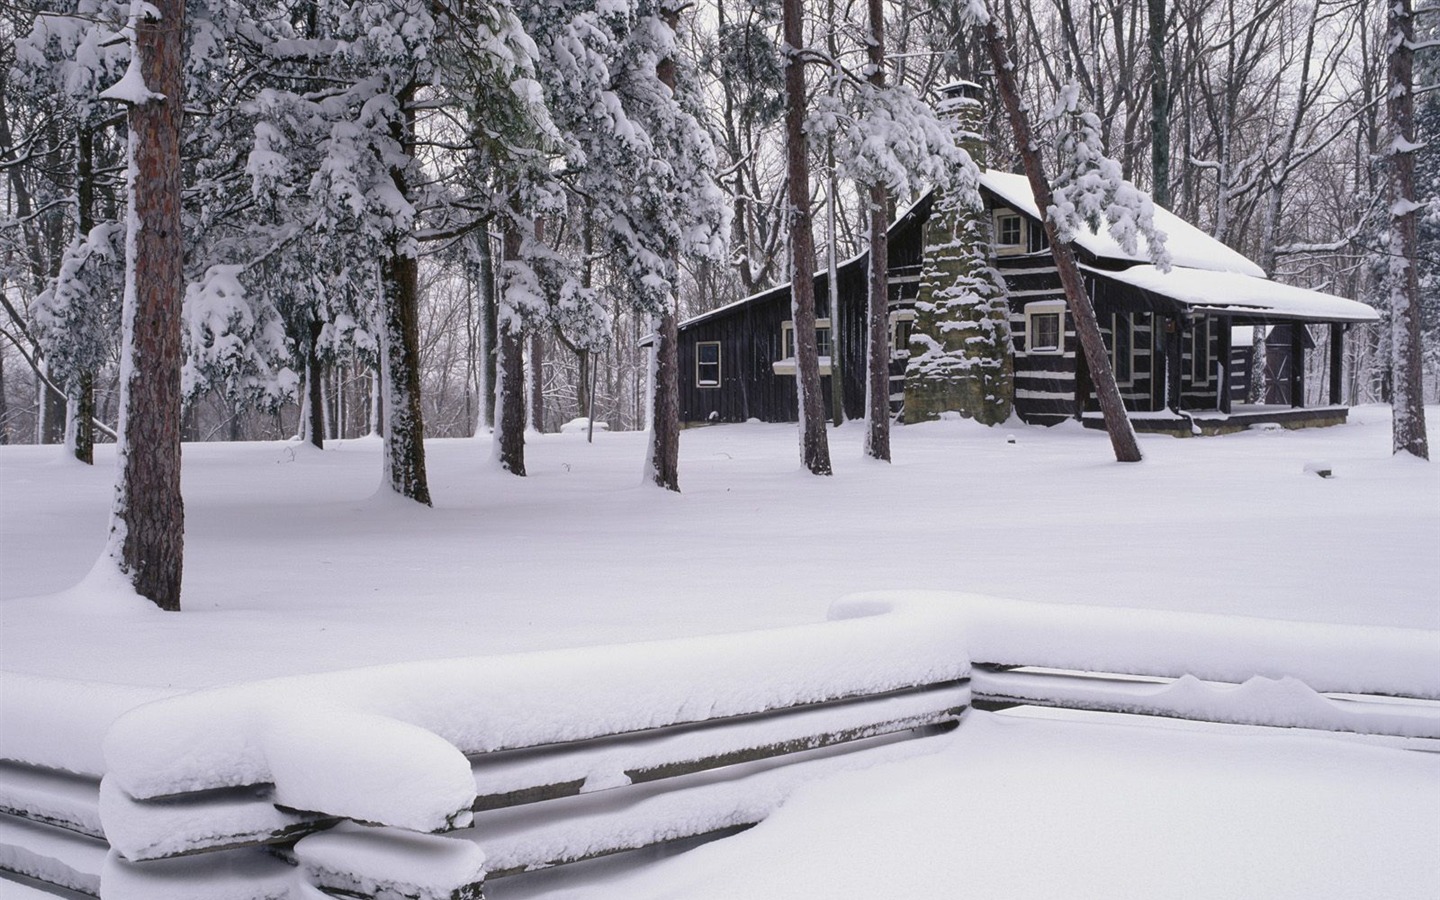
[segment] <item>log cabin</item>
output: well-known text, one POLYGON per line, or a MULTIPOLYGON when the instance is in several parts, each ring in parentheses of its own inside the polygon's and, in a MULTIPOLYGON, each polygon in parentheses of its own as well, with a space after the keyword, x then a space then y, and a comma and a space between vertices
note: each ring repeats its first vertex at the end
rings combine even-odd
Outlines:
MULTIPOLYGON (((1166 210, 1155 207, 1155 223, 1164 233, 1172 267, 1164 272, 1151 263, 1142 236, 1136 253, 1127 252, 1105 231, 1082 231, 1072 242, 1110 354, 1110 363, 1136 430, 1185 434, 1233 431, 1266 421, 1291 427, 1344 422, 1341 381, 1344 333, 1353 325, 1379 321, 1375 309, 1355 301, 1270 280, 1254 262, 1166 210), (1232 353, 1232 327, 1271 326, 1290 341, 1284 386, 1266 398, 1284 397, 1284 404, 1248 406, 1235 402, 1231 386, 1241 354, 1232 353), (1303 358, 1315 344, 1306 325, 1328 325, 1328 403, 1306 409, 1303 358)), ((1054 424, 1073 417, 1099 428, 1098 404, 1090 388, 1088 370, 1028 180, 1022 175, 982 169, 978 185, 983 207, 970 211, 988 247, 983 251, 1004 302, 1008 339, 1002 342, 1012 376, 991 393, 1008 391, 995 422, 1014 414, 1027 423, 1054 424)), ((690 318, 679 325, 681 420, 688 424, 797 420, 797 397, 789 284, 785 284, 690 318)), ((934 234, 942 220, 933 191, 900 213, 889 230, 887 307, 891 326, 891 410, 907 422, 935 416, 911 416, 917 369, 912 360, 942 336, 921 334, 927 293, 943 288, 944 271, 932 259, 948 238, 934 234)), ((840 402, 846 419, 863 417, 865 408, 867 253, 838 265, 833 305, 826 272, 816 276, 817 336, 827 417, 840 402)), ((952 411, 986 421, 986 415, 962 404, 952 411)))

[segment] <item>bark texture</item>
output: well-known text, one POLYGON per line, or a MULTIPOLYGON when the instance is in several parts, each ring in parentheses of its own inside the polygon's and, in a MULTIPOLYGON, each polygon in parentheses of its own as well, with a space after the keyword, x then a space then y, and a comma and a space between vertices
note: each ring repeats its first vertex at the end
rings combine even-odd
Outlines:
MULTIPOLYGON (((518 476, 525 476, 524 439, 526 411, 524 393, 525 388, 523 343, 517 313, 508 309, 499 318, 497 330, 498 334, 496 438, 499 462, 504 469, 518 476)), ((522 236, 515 223, 507 220, 504 234, 503 257, 505 261, 520 260, 522 236)))
POLYGON ((654 387, 650 455, 650 476, 654 484, 668 490, 679 491, 678 471, 679 417, 678 361, 678 330, 676 318, 673 312, 668 311, 655 320, 655 344, 654 387))
MULTIPOLYGON (((680 425, 679 408, 678 329, 676 315, 672 305, 656 318, 654 332, 656 361, 653 369, 654 387, 652 400, 648 474, 654 484, 665 489, 678 492, 678 454, 680 425)), ((659 60, 656 67, 657 78, 673 92, 677 85, 677 70, 675 60, 667 55, 659 60)), ((678 27, 679 5, 666 3, 660 16, 673 33, 678 27)))
POLYGON ((482 338, 480 363, 483 385, 480 402, 484 427, 493 428, 495 424, 494 414, 496 399, 498 344, 496 284, 490 233, 484 230, 478 242, 477 253, 482 338))
POLYGON ((181 489, 181 302, 184 291, 180 143, 183 102, 183 44, 185 6, 183 0, 153 0, 153 14, 137 18, 134 42, 146 86, 161 97, 130 106, 128 117, 131 146, 131 231, 127 267, 134 290, 125 321, 126 378, 122 383, 122 446, 111 530, 113 552, 117 543, 119 566, 139 594, 166 610, 180 610, 184 533, 184 507, 181 489))
POLYGON ((66 442, 76 460, 88 465, 93 465, 95 436, 94 421, 96 411, 93 373, 86 371, 73 376, 66 388, 70 395, 67 399, 67 433, 66 442))
POLYGON ((1166 17, 1165 0, 1147 0, 1148 24, 1148 45, 1151 64, 1151 132, 1152 195, 1155 204, 1168 209, 1170 205, 1170 137, 1169 117, 1171 101, 1165 51, 1166 17))
POLYGON ((396 493, 426 505, 430 505, 423 440, 423 420, 420 390, 420 364, 418 356, 418 260, 410 253, 396 247, 381 266, 385 296, 385 335, 387 358, 386 427, 385 431, 390 482, 396 493))
MULTIPOLYGON (((868 456, 890 462, 890 396, 889 366, 890 360, 888 294, 888 224, 889 192, 882 183, 869 188, 869 277, 868 296, 867 433, 865 449, 868 456)), ((882 0, 867 0, 870 29, 870 39, 867 47, 870 69, 869 82, 878 89, 884 88, 885 78, 884 9, 882 0)), ((839 347, 834 341, 833 323, 839 323, 838 309, 832 308, 832 359, 840 356, 839 347)), ((832 380, 839 380, 833 373, 832 380)))
POLYGON ((872 459, 891 461, 890 436, 890 389, 889 366, 890 352, 888 298, 888 191, 882 186, 875 186, 869 191, 870 245, 868 301, 867 432, 865 451, 872 459))
MULTIPOLYGON (((1047 213, 1044 217, 1044 226, 1094 385, 1117 462, 1136 462, 1142 459, 1135 433, 1126 414, 1093 307, 1087 294, 1071 247, 1061 240, 1053 220, 1047 213)), ((994 69, 997 88, 1006 110, 1037 206, 1042 212, 1053 206, 1053 197, 1014 78, 1012 57, 995 22, 993 18, 982 27, 983 40, 994 69)))
POLYGON ((323 406, 325 399, 320 377, 321 367, 318 352, 318 342, 323 331, 323 324, 317 320, 310 323, 306 363, 307 414, 305 438, 317 448, 323 449, 325 433, 325 420, 323 406))
POLYGON ((543 394, 544 378, 544 359, 545 351, 543 335, 538 331, 533 331, 529 336, 529 376, 530 380, 528 393, 530 426, 537 432, 544 433, 544 398, 543 394))
MULTIPOLYGON (((425 505, 431 505, 426 470, 423 417, 421 401, 419 343, 419 282, 418 263, 412 243, 407 236, 396 235, 392 240, 387 257, 382 263, 381 272, 384 295, 385 340, 388 363, 386 401, 387 426, 385 433, 390 483, 395 492, 425 505)), ((414 98, 414 86, 399 91, 398 99, 407 112, 392 125, 392 135, 404 149, 407 159, 414 155, 414 116, 409 107, 414 98)), ((402 168, 393 167, 391 177, 397 191, 408 199, 412 193, 407 174, 402 168)))
POLYGON ((814 259, 813 226, 809 193, 809 170, 804 121, 806 113, 806 91, 801 51, 804 45, 802 0, 783 0, 782 11, 786 56, 785 79, 786 106, 785 119, 787 174, 792 264, 792 314, 796 360, 802 463, 813 475, 830 475, 832 471, 819 377, 814 294, 814 259))
POLYGON ((1390 39, 1388 113, 1394 144, 1391 157, 1392 239, 1391 260, 1394 371, 1393 388, 1393 448, 1396 453, 1405 452, 1429 460, 1423 393, 1420 297, 1417 264, 1419 258, 1418 225, 1422 207, 1415 203, 1415 131, 1413 93, 1413 16, 1411 0, 1393 0, 1389 5, 1389 27, 1390 39))

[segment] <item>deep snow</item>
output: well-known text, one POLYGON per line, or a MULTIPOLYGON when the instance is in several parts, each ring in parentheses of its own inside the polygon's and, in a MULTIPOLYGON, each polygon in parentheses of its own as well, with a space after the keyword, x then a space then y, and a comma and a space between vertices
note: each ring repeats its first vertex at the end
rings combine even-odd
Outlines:
MULTIPOLYGON (((174 615, 114 602, 102 577, 82 582, 104 545, 114 451, 101 447, 93 470, 62 459, 59 448, 0 447, 0 656, 10 737, 44 728, 54 764, 90 772, 108 723, 138 702, 198 688, 380 664, 628 642, 821 622, 832 599, 860 591, 956 590, 1023 600, 1387 627, 1393 633, 1440 628, 1440 476, 1434 466, 1390 456, 1388 409, 1362 408, 1342 428, 1297 432, 1270 430, 1194 441, 1143 435, 1144 464, 1114 464, 1105 435, 1069 424, 1049 429, 947 421, 897 430, 893 466, 861 459, 858 423, 831 432, 838 475, 816 480, 797 466, 794 426, 753 424, 692 430, 682 435, 681 496, 641 485, 642 434, 531 436, 525 480, 494 470, 488 440, 427 442, 435 510, 379 494, 379 441, 344 441, 323 452, 292 444, 186 445, 184 480, 187 504, 186 613, 174 615), (1321 459, 1336 475, 1324 480, 1309 472, 1321 459)), ((1094 896, 1187 895, 1157 886, 1195 883, 1191 896, 1354 896, 1357 884, 1440 891, 1434 863, 1400 863, 1405 848, 1437 843, 1440 756, 1291 735, 1233 738, 1233 731, 1026 721, 978 716, 924 765, 888 768, 815 786, 758 830, 627 882, 624 896, 697 896, 822 871, 852 893, 851 870, 967 837, 975 853, 956 862, 967 884, 990 885, 994 896, 1055 896, 1050 883, 1093 868, 1094 896), (1361 862, 1324 892, 1277 888, 1315 885, 1291 870, 1327 869, 1348 821, 1361 862), (1184 862, 1184 847, 1242 860, 1239 868, 1184 862), (912 817, 885 799, 909 793, 931 799, 912 817), (1017 820, 977 838, 976 823, 1005 812, 1017 820), (712 865, 759 881, 704 875, 712 865), (819 863, 787 867, 804 847, 819 863), (1227 787, 1219 758, 1247 793, 1227 787), (1044 866, 1023 865, 1019 856, 1038 853, 1044 866), (1246 876, 1255 890, 1231 889, 1246 876)), ((876 897, 932 896, 953 870, 919 858, 876 897)), ((610 872, 563 880, 601 897, 610 872)), ((1138 614, 1112 618, 1143 639, 1148 619, 1138 614)), ((1051 631, 1072 633, 1058 615, 1051 631)))

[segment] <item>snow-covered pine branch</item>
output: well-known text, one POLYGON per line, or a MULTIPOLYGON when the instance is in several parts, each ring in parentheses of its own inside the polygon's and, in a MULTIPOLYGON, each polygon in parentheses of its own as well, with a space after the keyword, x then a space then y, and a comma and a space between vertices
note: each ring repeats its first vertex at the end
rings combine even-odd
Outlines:
POLYGON ((99 371, 109 362, 119 321, 124 259, 124 224, 107 221, 92 228, 88 234, 76 236, 64 253, 58 274, 47 289, 37 296, 32 305, 36 336, 45 354, 50 375, 62 383, 74 377, 99 371))
POLYGON ((1144 236, 1147 255, 1161 272, 1170 270, 1170 258, 1165 246, 1165 234, 1154 225, 1154 207, 1151 199, 1123 177, 1119 163, 1105 155, 1102 148, 1100 120, 1096 115, 1082 106, 1079 85, 1072 81, 1062 88, 1055 104, 1044 117, 1059 126, 1059 163, 1052 183, 1053 203, 1047 211, 1062 239, 1069 241, 1084 228, 1098 233, 1103 222, 1124 251, 1132 255, 1139 252, 1139 239, 1144 236))
POLYGON ((910 196, 927 186, 961 193, 978 201, 978 172, 968 153, 959 146, 959 137, 951 123, 938 117, 933 108, 906 85, 876 86, 868 83, 858 86, 850 98, 830 94, 815 97, 806 127, 813 139, 834 138, 837 164, 842 175, 864 185, 883 185, 897 197, 910 196))

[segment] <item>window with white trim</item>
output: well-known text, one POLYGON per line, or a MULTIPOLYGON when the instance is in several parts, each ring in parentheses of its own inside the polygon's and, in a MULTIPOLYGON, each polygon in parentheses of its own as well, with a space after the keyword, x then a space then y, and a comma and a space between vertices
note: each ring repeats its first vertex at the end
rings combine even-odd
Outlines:
POLYGON ((894 312, 889 315, 890 333, 890 353, 892 359, 908 359, 910 354, 909 347, 910 337, 916 315, 914 310, 903 309, 894 312))
POLYGON ((1064 353, 1065 319, 1065 302, 1060 300, 1049 300, 1030 303, 1025 306, 1026 328, 1026 352, 1030 354, 1060 354, 1064 353))
POLYGON ((1019 214, 1006 210, 998 210, 994 216, 994 248, 996 253, 1001 254, 1022 253, 1026 251, 1025 232, 1025 222, 1019 214))
MULTIPOLYGON (((821 318, 816 320, 816 330, 817 356, 827 359, 831 354, 832 341, 831 336, 831 323, 829 318, 821 318)), ((794 337, 794 322, 786 320, 782 324, 782 347, 781 358, 787 360, 796 359, 796 353, 794 337)))
POLYGON ((712 388, 719 387, 721 383, 721 341, 708 341, 696 343, 696 351, 695 374, 697 387, 706 388, 712 388))

